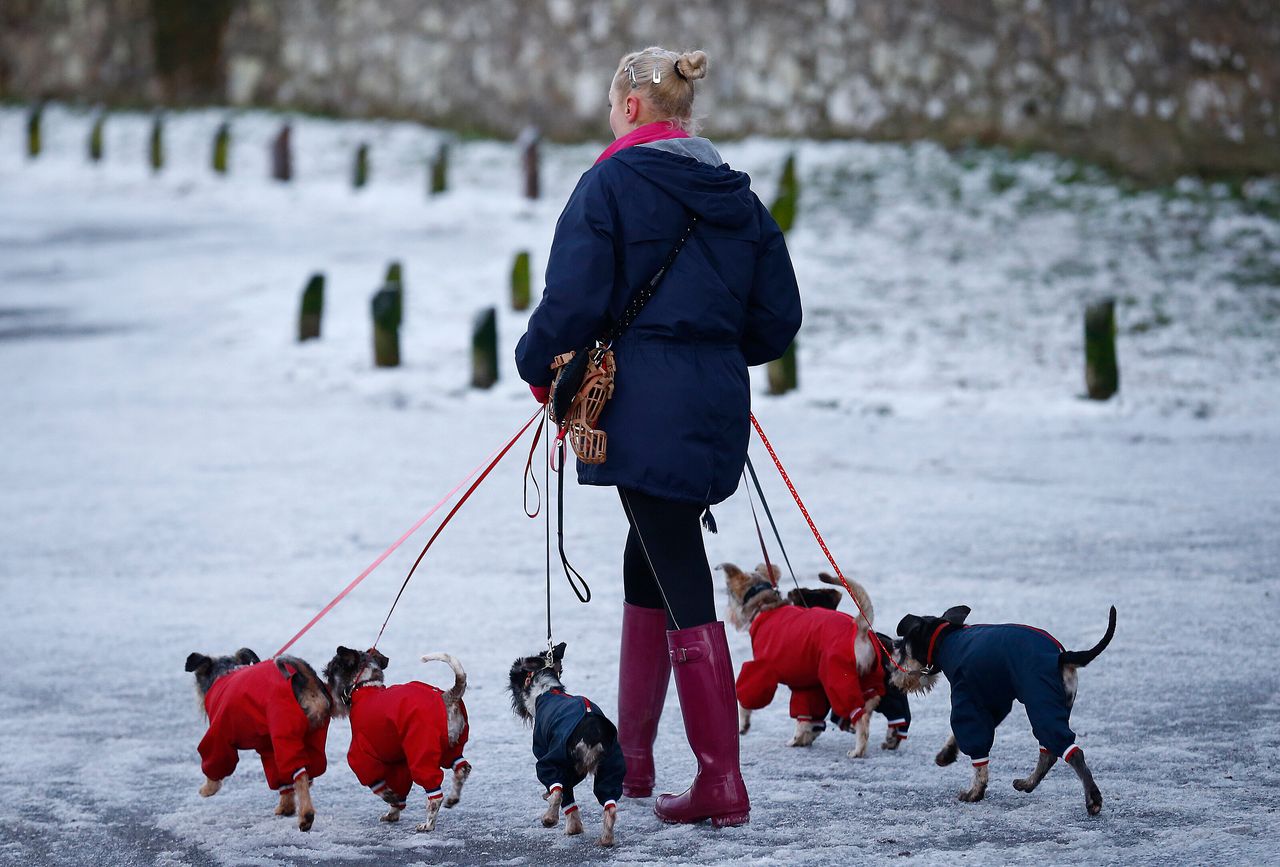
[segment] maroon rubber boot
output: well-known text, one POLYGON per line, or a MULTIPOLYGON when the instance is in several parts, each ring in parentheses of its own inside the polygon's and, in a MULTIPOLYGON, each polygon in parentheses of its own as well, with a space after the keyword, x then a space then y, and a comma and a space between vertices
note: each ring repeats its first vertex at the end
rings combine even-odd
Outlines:
POLYGON ((671 665, 666 637, 667 617, 665 609, 651 609, 624 603, 619 671, 618 710, 617 720, 618 740, 626 762, 626 770, 622 790, 625 797, 646 798, 652 795, 655 778, 653 747, 670 679, 671 665))
POLYGON ((734 674, 723 623, 714 622, 700 626, 667 632, 667 639, 687 738, 698 762, 698 770, 690 788, 680 795, 662 794, 655 801, 655 814, 664 821, 671 823, 691 823, 710 819, 717 827, 748 823, 750 808, 748 794, 740 772, 737 709, 734 674))

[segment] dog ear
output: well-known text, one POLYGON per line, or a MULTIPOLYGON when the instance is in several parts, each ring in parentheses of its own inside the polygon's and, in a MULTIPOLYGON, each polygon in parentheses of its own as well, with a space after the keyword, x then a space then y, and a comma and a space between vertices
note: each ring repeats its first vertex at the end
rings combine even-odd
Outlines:
POLYGON ((715 568, 724 572, 727 580, 731 581, 742 576, 742 571, 737 565, 725 562, 715 568))
POLYGON ((353 668, 358 665, 360 655, 359 651, 343 646, 338 646, 336 650, 336 657, 340 665, 344 668, 353 668))
POLYGON ((562 661, 567 646, 565 642, 561 642, 553 648, 553 659, 557 662, 562 661))
POLYGON ((770 564, 767 572, 772 584, 776 587, 781 576, 781 568, 776 564, 770 564))
POLYGON ((185 668, 185 672, 194 672, 212 663, 211 658, 203 654, 192 652, 188 657, 186 661, 185 668))
POLYGON ((897 626, 896 633, 899 637, 908 637, 910 633, 919 628, 923 622, 923 618, 912 614, 908 614, 903 617, 897 626))
POLYGON ((389 665, 389 658, 380 652, 373 648, 371 648, 368 652, 379 666, 379 667, 385 671, 389 665))
POLYGON ((968 615, 972 612, 968 606, 959 605, 951 608, 944 612, 941 619, 958 626, 963 624, 968 615))
POLYGON ((244 665, 254 665, 261 661, 257 654, 247 647, 241 647, 234 655, 237 661, 244 665))

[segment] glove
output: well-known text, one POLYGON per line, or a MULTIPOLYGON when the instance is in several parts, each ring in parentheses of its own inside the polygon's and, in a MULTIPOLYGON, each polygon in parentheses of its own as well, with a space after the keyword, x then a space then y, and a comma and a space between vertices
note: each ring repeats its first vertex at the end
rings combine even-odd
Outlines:
POLYGON ((530 385, 529 388, 533 396, 539 403, 544 405, 548 402, 551 388, 548 386, 536 386, 530 385))

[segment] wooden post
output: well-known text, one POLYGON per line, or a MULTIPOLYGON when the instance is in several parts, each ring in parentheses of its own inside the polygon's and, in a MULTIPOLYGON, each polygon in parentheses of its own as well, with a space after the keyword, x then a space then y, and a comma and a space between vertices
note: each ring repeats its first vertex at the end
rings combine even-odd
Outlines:
POLYGON ((384 280, 384 284, 394 286, 403 290, 403 271, 401 263, 397 261, 392 261, 388 266, 384 280))
POLYGON ((519 251, 516 256, 513 265, 511 277, 511 301, 513 310, 520 311, 528 309, 531 299, 531 292, 530 257, 528 251, 519 251))
POLYGON ((369 173, 369 146, 365 143, 361 143, 356 150, 353 169, 353 187, 358 190, 362 188, 367 184, 369 173))
MULTIPOLYGON (((795 221, 799 191, 795 165, 795 156, 793 152, 786 159, 779 182, 777 196, 770 210, 780 229, 785 233, 790 231, 795 221)), ((795 341, 794 340, 781 357, 767 365, 768 389, 770 394, 779 395, 798 388, 798 370, 795 341)))
POLYGON ((402 287, 398 284, 387 284, 377 291, 372 299, 372 310, 374 341, 374 362, 376 367, 397 367, 400 363, 399 337, 398 332, 402 321, 403 305, 403 296, 402 287))
POLYGON ((449 153, 447 144, 441 143, 434 158, 429 163, 429 195, 436 195, 446 192, 447 188, 448 160, 449 153))
POLYGON ((39 101, 32 106, 27 117, 27 133, 26 150, 28 159, 34 159, 39 156, 42 149, 42 119, 45 106, 43 101, 39 101))
POLYGON ((540 197, 540 187, 539 146, 541 134, 538 128, 534 126, 529 126, 524 129, 517 140, 517 147, 521 150, 524 179, 524 196, 532 201, 540 197))
POLYGON ((223 121, 219 126, 215 134, 212 155, 212 169, 216 174, 227 175, 229 166, 230 126, 229 121, 223 121))
POLYGON ((311 339, 317 339, 321 337, 321 324, 324 304, 325 278, 324 273, 318 272, 311 276, 302 294, 300 309, 298 329, 298 341, 302 342, 311 339))
POLYGON ((98 163, 104 158, 104 127, 107 114, 105 110, 97 115, 92 125, 88 142, 88 156, 91 162, 98 163))
POLYGON ((164 163, 163 115, 160 111, 155 113, 149 140, 149 159, 152 171, 157 173, 163 169, 164 163))
POLYGON ((1106 298, 1087 306, 1084 317, 1085 375, 1088 399, 1105 401, 1118 391, 1119 377, 1116 347, 1115 298, 1106 298))
POLYGON ((473 327, 472 344, 472 388, 488 389, 498 381, 498 372, 496 307, 487 307, 476 316, 473 327))
POLYGON ((779 395, 798 388, 798 376, 796 356, 797 341, 793 341, 781 357, 767 365, 768 389, 770 394, 779 395))
POLYGON ((291 124, 286 122, 282 125, 271 146, 271 175, 274 180, 285 182, 291 181, 292 174, 291 124))

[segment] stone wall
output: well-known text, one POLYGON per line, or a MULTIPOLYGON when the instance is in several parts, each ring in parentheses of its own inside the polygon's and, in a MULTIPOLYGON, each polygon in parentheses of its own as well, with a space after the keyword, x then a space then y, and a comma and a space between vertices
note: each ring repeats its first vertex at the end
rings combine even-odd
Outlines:
MULTIPOLYGON (((765 134, 968 141, 1057 150, 1157 180, 1186 172, 1280 172, 1280 2, 1274 0, 803 0, 790 3, 767 0, 346 0, 235 0, 222 40, 220 101, 350 114, 409 117, 471 131, 510 135, 532 121, 557 138, 605 137, 607 82, 622 52, 654 43, 707 49, 713 64, 697 101, 708 132, 717 135, 765 134)), ((43 95, 123 102, 174 99, 174 83, 157 72, 149 20, 164 0, 5 0, 0 13, 0 92, 25 99, 43 95)))

